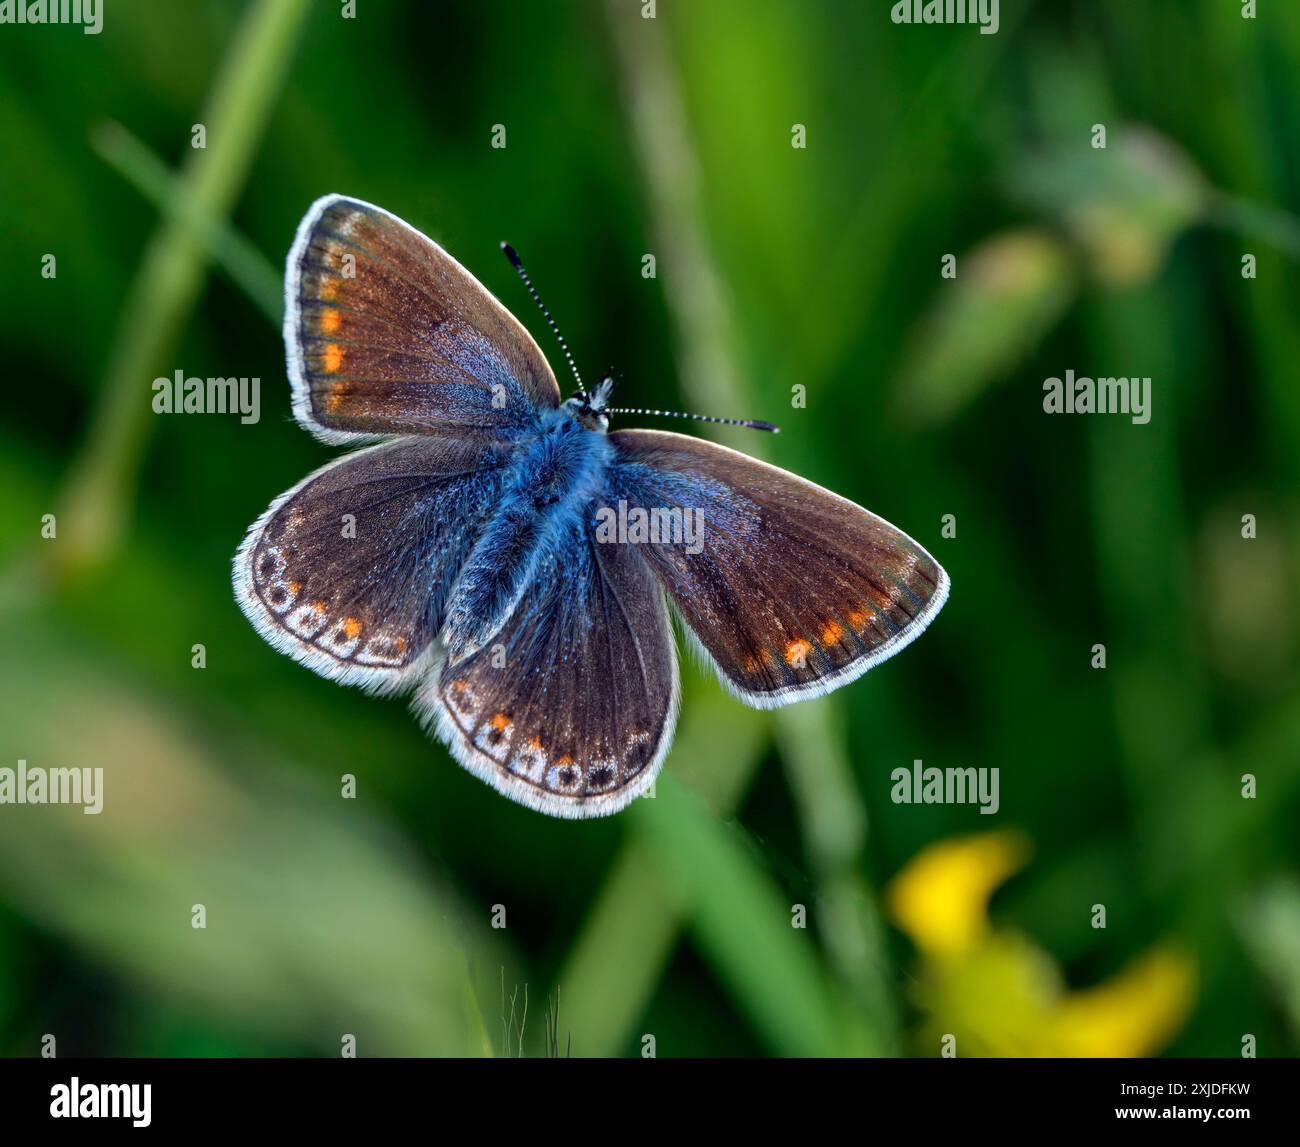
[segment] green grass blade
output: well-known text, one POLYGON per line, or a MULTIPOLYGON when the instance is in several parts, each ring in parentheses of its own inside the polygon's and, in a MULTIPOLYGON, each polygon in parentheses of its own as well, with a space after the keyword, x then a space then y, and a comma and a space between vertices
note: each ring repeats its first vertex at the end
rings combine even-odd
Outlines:
MULTIPOLYGON (((176 215, 163 220, 149 244, 126 299, 95 412, 85 444, 69 470, 59 515, 61 544, 50 551, 58 574, 82 573, 100 563, 120 544, 141 461, 149 438, 150 405, 144 387, 165 362, 197 300, 207 265, 206 253, 185 220, 176 215)), ((261 0, 250 11, 227 55, 201 120, 207 128, 207 148, 191 151, 177 190, 198 217, 225 218, 246 178, 309 7, 307 0, 261 0)))
POLYGON ((274 326, 279 327, 283 316, 282 273, 241 234, 223 219, 202 210, 198 201, 184 189, 179 180, 147 146, 118 123, 109 121, 100 125, 92 132, 92 145, 98 154, 121 174, 166 217, 186 227, 205 252, 260 309, 274 326))

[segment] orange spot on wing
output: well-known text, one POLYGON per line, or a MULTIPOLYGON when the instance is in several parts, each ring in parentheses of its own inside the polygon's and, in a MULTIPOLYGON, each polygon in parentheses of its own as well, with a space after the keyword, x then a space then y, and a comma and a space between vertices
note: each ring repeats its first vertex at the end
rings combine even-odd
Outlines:
POLYGON ((302 587, 302 581, 292 580, 288 583, 288 587, 291 593, 296 596, 301 591, 302 587))
POLYGON ((509 719, 507 715, 503 713, 497 713, 491 719, 491 725, 494 730, 501 732, 505 730, 509 724, 509 719))
POLYGON ((786 647, 785 658, 787 664, 794 665, 806 662, 807 657, 813 648, 810 642, 801 637, 790 642, 786 647))
POLYGON ((322 599, 309 603, 312 610, 319 614, 325 614, 327 611, 327 605, 322 599))
POLYGON ((333 334, 337 332, 341 323, 341 318, 340 313, 337 309, 331 308, 327 308, 321 312, 320 321, 320 329, 323 334, 333 334))
POLYGON ((344 349, 336 343, 330 343, 325 346, 323 353, 323 363, 325 371, 329 373, 336 373, 342 365, 344 357, 344 349))
POLYGON ((533 736, 528 739, 527 744, 528 748, 539 752, 543 751, 543 745, 538 736, 533 736))
POLYGON ((454 692, 464 692, 468 687, 468 682, 463 679, 458 679, 453 681, 451 687, 454 692))
POLYGON ((837 621, 832 620, 825 622, 821 637, 823 645, 831 645, 839 642, 844 635, 844 628, 837 621))
POLYGON ((319 290, 320 298, 325 301, 335 301, 338 291, 338 279, 332 278, 324 278, 320 281, 319 290))
POLYGON ((326 398, 326 409, 330 412, 338 411, 351 387, 351 383, 344 381, 339 381, 332 385, 326 398))
POLYGON ((846 613, 846 617, 850 624, 855 629, 861 629, 870 624, 874 619, 874 614, 872 611, 859 608, 853 608, 846 613))
POLYGON ((405 652, 407 648, 407 641, 405 637, 401 636, 397 636, 394 640, 394 645, 398 653, 400 654, 405 652))
POLYGON ((343 631, 348 638, 357 638, 360 634, 362 630, 362 623, 357 617, 347 617, 343 623, 343 631))
POLYGON ((573 764, 573 757, 568 754, 563 754, 556 759, 556 764, 560 766, 567 766, 573 764))

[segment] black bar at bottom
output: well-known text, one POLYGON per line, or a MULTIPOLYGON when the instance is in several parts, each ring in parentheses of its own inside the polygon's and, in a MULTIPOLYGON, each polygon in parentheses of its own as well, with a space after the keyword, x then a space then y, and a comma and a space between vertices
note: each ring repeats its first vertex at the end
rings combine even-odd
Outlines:
POLYGON ((269 1128, 334 1134, 399 1126, 471 1130, 477 1120, 493 1136, 515 1123, 522 1133, 584 1134, 663 1125, 666 1131, 725 1126, 731 1132, 749 1124, 770 1130, 772 1123, 842 1120, 864 1132, 901 1127, 910 1132, 992 1130, 1104 1130, 1124 1124, 1186 1128, 1246 1124, 1254 1131, 1295 1128, 1300 1061, 1292 1060, 568 1060, 9 1060, 0 1060, 0 1124, 10 1142, 12 1132, 75 1128, 92 1135, 110 1125, 168 1134, 201 1129, 208 1134, 269 1128))

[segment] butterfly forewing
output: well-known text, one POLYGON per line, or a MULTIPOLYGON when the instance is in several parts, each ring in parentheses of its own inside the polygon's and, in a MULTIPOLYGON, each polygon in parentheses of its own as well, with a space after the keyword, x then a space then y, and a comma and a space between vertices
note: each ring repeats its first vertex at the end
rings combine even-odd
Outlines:
POLYGON ((303 220, 287 261, 285 335, 296 417, 311 431, 329 442, 355 441, 378 436, 452 430, 464 436, 509 437, 536 426, 538 410, 557 407, 561 395, 544 355, 524 328, 468 271, 430 239, 391 214, 359 200, 330 195, 316 202, 303 220))
POLYGON ((610 434, 619 461, 611 470, 610 485, 629 506, 698 514, 702 540, 697 553, 672 539, 648 542, 642 549, 683 619, 717 667, 722 680, 745 702, 766 709, 820 694, 852 680, 914 640, 943 605, 949 584, 945 572, 919 544, 879 517, 811 482, 713 443, 667 432, 630 430, 610 434))

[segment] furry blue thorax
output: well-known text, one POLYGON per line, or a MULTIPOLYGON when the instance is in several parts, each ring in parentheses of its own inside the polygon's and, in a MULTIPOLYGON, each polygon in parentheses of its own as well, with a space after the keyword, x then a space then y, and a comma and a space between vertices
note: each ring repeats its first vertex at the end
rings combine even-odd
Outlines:
POLYGON ((583 529, 584 514, 592 499, 603 491, 613 450, 604 432, 585 428, 569 412, 562 408, 541 413, 537 433, 522 437, 506 467, 496 508, 461 570, 448 604, 443 638, 450 656, 457 660, 478 650, 497 632, 511 614, 543 558, 583 529))

